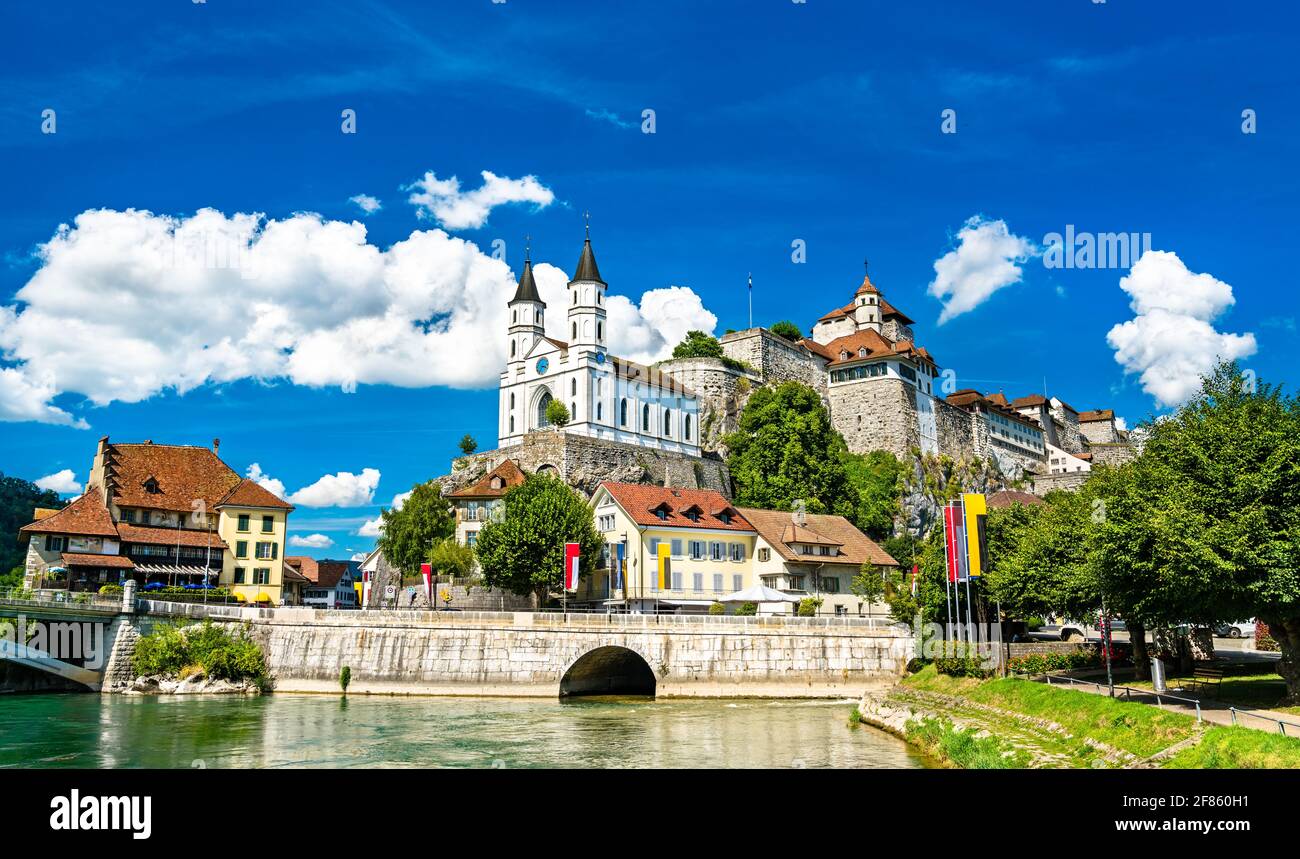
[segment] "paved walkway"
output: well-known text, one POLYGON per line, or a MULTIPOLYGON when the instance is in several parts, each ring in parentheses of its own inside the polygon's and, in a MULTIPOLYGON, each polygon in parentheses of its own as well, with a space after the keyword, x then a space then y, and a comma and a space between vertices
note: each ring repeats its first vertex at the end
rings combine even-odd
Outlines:
MULTIPOLYGON (((1222 725, 1237 725, 1300 738, 1300 716, 1288 713, 1266 710, 1236 708, 1234 721, 1232 705, 1199 696, 1171 687, 1170 694, 1179 699, 1193 698, 1199 702, 1201 717, 1207 723, 1222 725), (1280 728, 1278 722, 1286 723, 1280 728)), ((1197 714, 1196 704, 1152 692, 1116 684, 1115 698, 1160 707, 1166 710, 1185 713, 1195 718, 1197 714)), ((1107 696, 1109 692, 1105 684, 1096 685, 1086 682, 1074 682, 1061 678, 1053 678, 1050 685, 1107 696)), ((1034 682, 1046 682, 1045 678, 1039 678, 1034 682)))

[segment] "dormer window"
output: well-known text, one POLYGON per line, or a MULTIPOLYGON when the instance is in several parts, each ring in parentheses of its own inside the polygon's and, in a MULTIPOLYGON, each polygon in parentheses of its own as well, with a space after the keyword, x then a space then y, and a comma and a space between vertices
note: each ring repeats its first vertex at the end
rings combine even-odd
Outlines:
POLYGON ((159 488, 157 480, 154 477, 150 477, 145 480, 143 485, 146 491, 150 494, 159 494, 159 488))
POLYGON ((846 360, 849 358, 849 354, 847 350, 841 350, 840 355, 840 360, 846 360))
POLYGON ((731 516, 730 513, 726 511, 721 511, 723 512, 719 513, 717 518, 724 524, 730 524, 731 520, 731 516))
POLYGON ((858 353, 859 357, 867 357, 867 350, 864 346, 859 348, 858 353))
POLYGON ((503 488, 504 484, 503 479, 499 476, 494 476, 490 483, 492 489, 497 490, 503 488))

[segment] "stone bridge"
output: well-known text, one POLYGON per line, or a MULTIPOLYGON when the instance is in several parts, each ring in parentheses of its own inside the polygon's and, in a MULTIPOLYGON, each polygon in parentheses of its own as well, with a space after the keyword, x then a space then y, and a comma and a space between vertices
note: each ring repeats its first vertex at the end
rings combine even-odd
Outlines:
POLYGON ((770 617, 574 614, 523 612, 332 611, 297 608, 268 609, 202 606, 141 600, 150 616, 169 615, 244 623, 264 647, 277 691, 338 691, 341 668, 350 668, 350 692, 447 695, 554 696, 589 694, 645 694, 672 696, 836 697, 858 695, 873 685, 895 683, 914 652, 910 630, 880 619, 849 617, 770 617))
POLYGON ((303 608, 262 609, 138 599, 131 594, 115 605, 103 599, 92 605, 0 602, 0 620, 80 625, 99 651, 85 660, 28 648, 11 638, 0 645, 0 660, 26 666, 97 691, 131 679, 130 663, 137 637, 158 622, 203 620, 244 625, 264 649, 277 691, 337 692, 342 668, 350 668, 352 693, 558 697, 589 694, 637 694, 667 696, 857 697, 873 685, 894 683, 914 653, 908 628, 873 618, 568 614, 528 612, 328 611, 303 608))
POLYGON ((74 600, 36 599, 17 600, 0 598, 0 691, 35 691, 84 687, 96 691, 100 689, 120 631, 130 623, 131 612, 124 612, 121 599, 92 598, 83 603, 74 600))

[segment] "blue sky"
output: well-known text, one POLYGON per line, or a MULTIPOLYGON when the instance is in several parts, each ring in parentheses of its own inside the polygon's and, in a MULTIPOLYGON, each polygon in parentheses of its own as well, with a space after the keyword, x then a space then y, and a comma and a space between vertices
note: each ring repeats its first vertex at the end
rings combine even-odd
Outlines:
POLYGON ((715 333, 746 326, 746 274, 753 272, 755 324, 790 318, 804 327, 851 297, 869 257, 873 281, 916 321, 917 337, 964 386, 1016 395, 1047 390, 1079 409, 1112 407, 1131 424, 1169 407, 1209 344, 1228 344, 1262 380, 1290 382, 1297 351, 1297 303, 1290 268, 1297 200, 1294 9, 1246 4, 1044 3, 528 2, 262 4, 213 0, 121 7, 92 2, 7 8, 0 36, 0 373, 0 471, 34 480, 70 468, 84 482, 97 437, 204 444, 220 436, 223 457, 242 473, 254 463, 293 492, 327 475, 379 471, 334 506, 298 506, 292 532, 334 541, 310 554, 342 557, 373 545, 356 531, 410 484, 445 472, 462 433, 494 447, 496 345, 474 347, 483 316, 466 316, 461 338, 429 344, 417 336, 500 287, 507 273, 484 262, 498 239, 516 271, 529 234, 535 260, 573 271, 587 209, 602 273, 639 326, 716 317, 715 333), (174 280, 133 256, 141 244, 116 221, 87 221, 43 252, 59 228, 91 210, 140 211, 133 226, 147 230, 206 208, 284 222, 304 212, 312 229, 361 223, 347 262, 332 257, 327 233, 309 231, 315 251, 281 247, 289 273, 254 282, 174 280), (417 231, 440 230, 473 244, 410 242, 414 261, 457 259, 480 274, 446 286, 438 301, 384 299, 383 274, 353 274, 417 231), (1147 232, 1160 258, 1122 289, 1129 268, 1049 270, 1036 250, 1070 224, 1079 232, 1147 232), (283 311, 280 350, 216 344, 231 323, 202 299, 223 290, 250 315, 283 311), (387 352, 348 322, 390 313, 396 304, 417 332, 387 352), (407 202, 427 172, 461 185, 445 202, 471 206, 465 218, 407 202), (474 206, 483 170, 503 178, 523 201, 474 206), (938 325, 945 300, 932 294, 936 280, 975 305, 938 325), (367 216, 351 197, 374 196, 383 207, 367 216), (341 133, 342 110, 356 111, 356 134, 341 133), (1020 259, 986 259, 1020 241, 1020 259), (956 111, 956 134, 942 131, 943 110, 956 111), (530 176, 550 202, 518 190, 530 176), (1256 134, 1242 133, 1245 109, 1255 110, 1256 134), (55 134, 41 133, 44 110, 54 110, 55 134), (655 134, 642 133, 644 110, 654 110, 655 134), (806 244, 806 262, 792 261, 793 242, 806 244))

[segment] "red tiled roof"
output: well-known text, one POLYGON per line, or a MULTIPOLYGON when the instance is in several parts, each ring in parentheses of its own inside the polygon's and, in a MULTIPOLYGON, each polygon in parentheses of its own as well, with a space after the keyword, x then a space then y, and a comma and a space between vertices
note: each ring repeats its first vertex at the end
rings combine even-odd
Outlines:
POLYGON ((986 395, 974 389, 961 389, 947 396, 946 402, 963 409, 974 406, 982 406, 991 412, 995 412, 1009 419, 1036 429, 1042 429, 1035 419, 1022 414, 1010 407, 998 402, 999 397, 1005 402, 1005 398, 1002 394, 986 395))
POLYGON ((904 324, 910 325, 914 323, 914 320, 898 310, 882 297, 880 299, 880 306, 882 315, 882 319, 892 316, 896 317, 904 324))
POLYGON ((105 469, 109 498, 120 506, 189 511, 197 499, 212 509, 239 485, 242 478, 207 447, 147 444, 107 444, 105 448, 105 469), (149 492, 145 486, 151 479, 156 482, 157 492, 149 492))
POLYGON ((1042 405, 1046 403, 1046 398, 1040 395, 1034 394, 1012 400, 1010 406, 1016 409, 1042 405))
POLYGON ((283 500, 253 480, 242 478, 239 484, 235 486, 217 506, 227 506, 273 508, 290 510, 294 509, 293 505, 283 500))
POLYGON ((837 546, 841 546, 841 542, 828 538, 805 526, 792 523, 786 525, 780 539, 784 543, 800 543, 837 546))
POLYGON ((513 460, 507 459, 472 485, 449 493, 449 497, 468 499, 488 498, 488 499, 501 497, 510 489, 523 483, 526 479, 526 475, 513 460), (493 478, 500 478, 502 483, 501 488, 492 488, 493 478))
POLYGON ((666 488, 652 485, 605 482, 601 484, 637 525, 753 532, 753 528, 729 501, 718 492, 710 490, 666 488), (680 511, 696 504, 702 511, 698 521, 691 521, 680 511), (717 516, 727 510, 734 511, 730 522, 722 522, 717 516), (653 510, 666 507, 665 518, 661 520, 653 510))
POLYGON ((286 558, 282 568, 283 576, 282 580, 285 582, 292 582, 309 583, 311 580, 299 572, 297 568, 290 564, 288 558, 286 558))
POLYGON ((865 294, 879 294, 880 291, 872 283, 868 275, 864 275, 864 278, 861 284, 855 292, 855 296, 865 294))
POLYGON ((134 564, 128 557, 121 555, 113 555, 78 553, 62 553, 62 559, 64 564, 68 566, 84 566, 108 568, 134 569, 134 564))
POLYGON ((349 562, 330 560, 318 560, 305 556, 286 556, 284 560, 286 565, 295 569, 307 580, 316 586, 330 588, 335 587, 349 568, 349 562))
POLYGON ((805 348, 828 361, 833 360, 835 356, 827 349, 825 345, 818 343, 816 341, 805 338, 797 342, 805 348))
POLYGON ((98 487, 90 487, 84 494, 60 510, 22 527, 19 534, 47 533, 110 537, 116 538, 118 534, 98 487))
MULTIPOLYGON (((882 566, 899 566, 898 562, 878 545, 849 522, 845 517, 826 514, 805 514, 805 525, 794 526, 789 512, 764 510, 755 508, 738 508, 740 512, 755 528, 763 539, 772 546, 783 559, 791 562, 815 564, 840 564, 858 567, 865 563, 882 566), (833 556, 797 554, 785 541, 786 532, 803 534, 809 531, 815 532, 831 544, 840 545, 839 553, 833 556), (797 530, 789 531, 793 527, 797 530)), ((795 542, 812 542, 801 538, 795 542)))
POLYGON ((1113 409, 1102 409, 1082 412, 1078 416, 1080 422, 1113 421, 1115 416, 1113 409))
POLYGON ((989 402, 990 401, 1004 407, 1009 407, 1009 402, 1003 393, 999 392, 999 393, 988 395, 989 402))
POLYGON ((116 531, 124 543, 196 547, 210 547, 217 551, 227 549, 226 543, 214 532, 203 530, 151 527, 141 526, 119 521, 116 531))
POLYGON ((895 356, 917 359, 933 364, 934 360, 926 350, 918 348, 909 340, 892 341, 873 329, 868 328, 832 340, 823 347, 831 356, 829 366, 837 366, 868 359, 895 356), (860 355, 858 351, 864 347, 868 350, 866 355, 860 355), (844 352, 848 352, 847 358, 840 355, 844 352))
POLYGON ((1021 504, 1027 506, 1042 506, 1046 502, 1041 498, 1032 494, 1014 490, 1001 490, 987 496, 986 503, 989 508, 1006 508, 1016 504, 1021 504))

